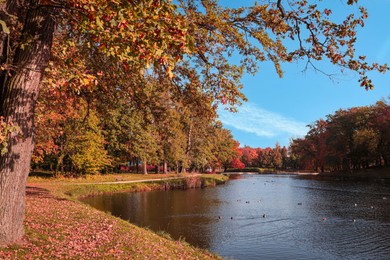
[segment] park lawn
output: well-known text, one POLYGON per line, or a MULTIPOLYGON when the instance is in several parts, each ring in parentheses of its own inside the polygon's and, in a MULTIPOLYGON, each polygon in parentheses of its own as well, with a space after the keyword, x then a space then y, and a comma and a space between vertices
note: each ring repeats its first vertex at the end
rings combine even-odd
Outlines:
POLYGON ((167 174, 146 174, 148 175, 131 173, 125 174, 127 173, 119 174, 92 174, 86 175, 76 178, 70 178, 59 176, 54 178, 54 173, 44 173, 39 176, 48 176, 46 177, 28 176, 28 183, 61 183, 65 184, 74 183, 88 183, 105 182, 128 181, 142 180, 153 179, 159 179, 177 177, 182 175, 180 174, 171 173, 167 174))
MULTIPOLYGON (((83 187, 95 185, 76 185, 72 182, 54 180, 38 181, 33 180, 28 183, 26 194, 26 210, 25 223, 26 235, 23 242, 0 249, 0 259, 218 259, 219 257, 207 251, 193 247, 183 241, 175 241, 164 235, 160 236, 149 230, 143 229, 103 212, 97 210, 76 200, 74 196, 72 197, 65 193, 77 186, 83 187)), ((144 190, 156 188, 156 183, 121 184, 123 189, 144 190)), ((77 192, 77 196, 87 195, 92 190, 86 189, 83 194, 77 192)), ((210 182, 210 178, 225 179, 219 176, 206 176, 210 182)), ((111 184, 95 186, 116 186, 111 184)), ((100 178, 95 182, 101 182, 100 178)))
POLYGON ((28 184, 43 188, 48 190, 57 197, 70 199, 74 200, 81 197, 105 193, 122 192, 126 192, 147 191, 157 189, 161 186, 158 182, 151 182, 145 183, 141 182, 137 183, 126 183, 126 181, 139 181, 160 179, 159 180, 175 178, 180 178, 182 175, 174 174, 150 174, 146 175, 140 174, 104 174, 106 175, 97 174, 95 175, 87 175, 82 177, 76 178, 54 177, 50 178, 40 177, 28 177, 28 184))

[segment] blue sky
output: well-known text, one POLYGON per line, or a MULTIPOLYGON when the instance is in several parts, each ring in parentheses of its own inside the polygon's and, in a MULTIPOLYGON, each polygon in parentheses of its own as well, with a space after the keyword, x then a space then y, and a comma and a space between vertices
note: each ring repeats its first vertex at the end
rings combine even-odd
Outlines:
MULTIPOLYGON (((283 64, 284 77, 280 79, 277 75, 271 63, 260 63, 260 69, 256 76, 245 75, 242 81, 244 86, 243 90, 249 101, 238 108, 239 113, 231 113, 222 109, 219 110, 220 119, 226 128, 231 130, 234 137, 242 146, 247 145, 254 147, 273 147, 277 141, 281 145, 288 145, 291 138, 304 136, 308 130, 305 126, 341 108, 349 108, 355 106, 363 106, 373 104, 382 98, 390 97, 390 73, 385 74, 373 73, 369 74, 375 85, 375 90, 367 91, 359 86, 358 77, 355 73, 347 71, 341 74, 340 69, 325 63, 317 64, 320 68, 328 73, 338 73, 333 81, 321 73, 310 70, 303 72, 305 61, 295 63, 283 64)), ((365 22, 365 26, 358 32, 358 42, 356 46, 356 55, 367 55, 367 61, 390 64, 390 28, 388 24, 388 13, 390 9, 390 0, 359 0, 359 4, 367 8, 369 16, 365 22)), ((346 1, 323 0, 322 5, 331 4, 326 7, 332 9, 336 16, 349 13, 346 1)), ((225 0, 220 3, 232 6, 247 5, 255 1, 250 0, 232 1, 225 0)))

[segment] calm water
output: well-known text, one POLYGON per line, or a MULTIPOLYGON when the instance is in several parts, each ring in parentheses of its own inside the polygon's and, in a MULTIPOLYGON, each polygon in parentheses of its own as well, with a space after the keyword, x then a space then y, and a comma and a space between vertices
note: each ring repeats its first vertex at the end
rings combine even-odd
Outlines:
POLYGON ((108 211, 117 216, 143 227, 148 227, 156 231, 164 230, 177 239, 181 237, 191 244, 208 249, 222 256, 237 259, 390 259, 390 185, 377 183, 303 180, 292 176, 247 175, 240 179, 230 180, 227 184, 213 188, 182 191, 163 191, 106 195, 87 198, 85 202, 100 210, 108 211))

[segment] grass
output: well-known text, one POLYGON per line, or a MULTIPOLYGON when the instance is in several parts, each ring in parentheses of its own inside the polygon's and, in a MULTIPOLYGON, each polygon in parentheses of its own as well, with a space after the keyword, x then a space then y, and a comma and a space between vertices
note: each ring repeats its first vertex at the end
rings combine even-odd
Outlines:
MULTIPOLYGON (((137 227, 125 221, 81 203, 76 198, 99 193, 131 191, 144 191, 161 188, 163 183, 185 183, 185 180, 166 180, 158 182, 137 183, 95 184, 114 181, 119 177, 116 175, 105 175, 101 176, 90 176, 78 179, 29 177, 26 201, 25 227, 26 233, 24 243, 11 245, 0 249, 0 259, 148 259, 219 259, 219 257, 207 251, 191 246, 183 240, 175 241, 167 234, 161 231, 159 235, 149 230, 137 227)), ((203 185, 214 185, 226 181, 226 177, 219 175, 197 175, 203 185)), ((155 179, 157 175, 128 175, 120 174, 121 181, 147 179, 155 179)), ((176 175, 165 175, 157 177, 181 177, 176 175)))
POLYGON ((76 178, 68 178, 60 176, 56 177, 51 173, 46 172, 45 175, 40 174, 39 176, 34 175, 28 177, 28 182, 33 183, 67 183, 65 184, 74 183, 88 183, 105 182, 128 181, 144 180, 153 179, 159 179, 175 177, 181 176, 178 174, 150 174, 146 175, 140 174, 105 174, 87 175, 76 178))
POLYGON ((230 168, 226 171, 229 172, 253 172, 261 174, 273 174, 278 172, 273 168, 263 168, 251 167, 247 167, 242 169, 236 168, 230 168))
POLYGON ((192 175, 170 174, 152 174, 148 175, 132 174, 122 174, 120 175, 114 174, 112 175, 95 175, 87 176, 84 178, 66 178, 60 177, 47 179, 39 177, 29 177, 28 184, 47 189, 56 196, 61 198, 76 199, 82 197, 106 193, 125 192, 141 192, 145 191, 169 189, 186 188, 186 179, 198 178, 201 184, 196 187, 207 187, 225 183, 228 179, 225 175, 215 174, 192 175), (151 181, 149 182, 123 183, 127 181, 144 181, 151 181))

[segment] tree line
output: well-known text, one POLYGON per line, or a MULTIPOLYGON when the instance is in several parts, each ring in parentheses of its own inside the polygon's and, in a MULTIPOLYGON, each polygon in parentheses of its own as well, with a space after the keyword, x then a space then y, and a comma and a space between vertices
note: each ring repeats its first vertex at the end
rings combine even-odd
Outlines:
POLYGON ((219 168, 231 161, 237 154, 237 144, 229 130, 223 128, 210 102, 199 92, 190 93, 184 92, 180 98, 173 97, 156 78, 150 77, 142 83, 138 94, 141 101, 130 97, 126 91, 116 89, 114 93, 109 93, 105 90, 97 89, 87 95, 81 95, 71 90, 61 91, 54 89, 47 85, 49 78, 41 85, 41 92, 36 111, 36 142, 32 167, 37 170, 47 170, 54 171, 58 174, 92 174, 102 172, 111 172, 121 170, 136 172, 141 171, 145 174, 150 170, 166 173, 170 171, 182 172, 188 171, 202 171, 219 168), (195 101, 191 98, 195 96, 199 96, 195 101))
POLYGON ((234 158, 230 165, 231 167, 236 169, 253 168, 262 168, 272 170, 282 170, 290 168, 291 163, 289 155, 288 148, 284 146, 282 147, 277 143, 274 148, 269 147, 263 148, 253 148, 249 146, 245 146, 238 149, 238 157, 234 158))
POLYGON ((282 147, 277 143, 275 147, 259 148, 255 148, 248 146, 241 147, 237 149, 236 157, 230 162, 229 167, 237 169, 252 168, 262 168, 292 171, 297 170, 316 171, 314 172, 334 171, 347 172, 375 167, 386 167, 390 166, 390 99, 387 100, 383 99, 370 106, 355 107, 347 109, 341 109, 332 114, 326 116, 326 119, 320 119, 309 125, 308 124, 309 131, 304 137, 300 138, 292 139, 288 147, 282 147))
POLYGON ((290 147, 291 155, 295 157, 299 168, 321 172, 328 171, 342 171, 347 172, 372 167, 390 166, 390 111, 389 100, 382 100, 371 106, 354 107, 349 109, 341 109, 323 119, 318 120, 309 126, 309 130, 305 137, 292 140, 290 147))

